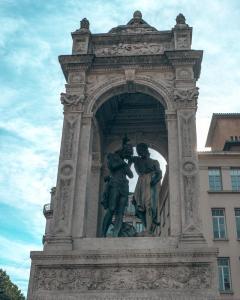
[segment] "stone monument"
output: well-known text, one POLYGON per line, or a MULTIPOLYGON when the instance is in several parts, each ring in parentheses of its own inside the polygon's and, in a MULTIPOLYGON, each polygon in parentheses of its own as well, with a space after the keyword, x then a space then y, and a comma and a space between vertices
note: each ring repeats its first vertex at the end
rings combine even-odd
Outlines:
POLYGON ((64 107, 64 122, 56 188, 52 189, 50 206, 45 208, 44 213, 47 220, 43 251, 30 252, 32 261, 28 295, 28 300, 131 299, 184 299, 193 300, 214 299, 218 296, 217 287, 217 267, 216 263, 217 249, 209 247, 204 239, 199 212, 199 177, 196 147, 196 129, 195 118, 197 107, 198 89, 196 85, 201 70, 202 51, 191 49, 192 28, 187 25, 183 15, 179 14, 176 19, 176 25, 169 31, 159 31, 144 21, 140 12, 136 11, 127 25, 118 26, 103 34, 92 34, 87 18, 82 20, 79 29, 72 33, 73 46, 71 55, 61 55, 59 59, 66 82, 66 91, 61 94, 61 102, 64 107), (167 171, 164 179, 166 196, 169 200, 170 208, 170 225, 168 234, 165 238, 159 237, 154 231, 151 236, 135 237, 102 237, 102 224, 106 212, 101 204, 105 184, 104 179, 108 174, 108 154, 117 151, 121 146, 121 140, 126 133, 133 146, 143 143, 158 151, 167 160, 167 171))

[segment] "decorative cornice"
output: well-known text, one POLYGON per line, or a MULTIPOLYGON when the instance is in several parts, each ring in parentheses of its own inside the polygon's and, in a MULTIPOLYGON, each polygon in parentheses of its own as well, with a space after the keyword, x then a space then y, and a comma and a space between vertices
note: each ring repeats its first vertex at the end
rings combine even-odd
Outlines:
POLYGON ((60 261, 76 259, 109 259, 115 258, 119 259, 132 258, 164 258, 185 257, 190 259, 194 259, 200 257, 215 257, 218 253, 218 248, 210 249, 205 249, 183 250, 179 249, 171 252, 169 248, 166 252, 162 252, 158 251, 154 252, 153 251, 149 252, 148 249, 141 251, 136 249, 120 251, 122 250, 111 251, 109 250, 104 253, 103 254, 103 250, 99 251, 95 250, 84 250, 81 254, 77 253, 67 254, 56 254, 56 251, 54 254, 46 253, 38 251, 31 251, 31 258, 34 260, 58 260, 60 261))

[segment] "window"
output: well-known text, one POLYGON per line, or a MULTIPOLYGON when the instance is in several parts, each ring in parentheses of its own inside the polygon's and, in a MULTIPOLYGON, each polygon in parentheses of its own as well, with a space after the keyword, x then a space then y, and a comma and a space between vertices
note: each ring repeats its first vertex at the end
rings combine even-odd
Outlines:
POLYGON ((232 186, 232 190, 235 191, 240 191, 240 168, 231 168, 230 173, 232 186))
POLYGON ((230 267, 229 258, 218 258, 218 266, 219 284, 219 290, 223 292, 226 291, 231 291, 231 282, 230 271, 230 267))
POLYGON ((219 168, 210 168, 208 169, 209 181, 209 189, 212 191, 221 191, 222 189, 221 171, 221 169, 219 168))
POLYGON ((237 238, 238 239, 240 239, 240 208, 235 208, 235 212, 236 224, 237 238))
POLYGON ((213 233, 214 239, 226 239, 226 232, 225 217, 225 213, 224 209, 212 209, 212 213, 213 229, 213 233))

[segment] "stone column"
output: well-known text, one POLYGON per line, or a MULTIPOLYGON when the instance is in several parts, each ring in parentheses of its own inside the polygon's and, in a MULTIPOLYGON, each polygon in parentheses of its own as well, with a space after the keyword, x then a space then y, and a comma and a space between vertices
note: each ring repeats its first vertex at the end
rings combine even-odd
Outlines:
POLYGON ((75 184, 76 186, 76 180, 77 162, 79 154, 79 148, 78 146, 80 137, 82 118, 82 111, 83 96, 75 95, 67 93, 61 93, 61 101, 64 106, 64 117, 63 130, 60 154, 56 190, 56 195, 53 208, 53 231, 44 248, 46 250, 54 250, 58 249, 65 250, 72 250, 72 223, 71 225, 73 207, 75 184))
POLYGON ((94 188, 93 183, 89 179, 90 170, 91 166, 92 152, 91 146, 92 134, 92 128, 93 114, 83 114, 82 118, 81 129, 81 134, 80 138, 78 142, 78 147, 79 151, 77 161, 76 185, 75 186, 75 197, 73 213, 72 219, 72 223, 73 227, 72 232, 74 239, 76 239, 84 237, 86 232, 86 207, 88 199, 86 199, 88 185, 92 186, 89 188, 94 188))
POLYGON ((87 222, 86 226, 86 237, 95 237, 97 236, 98 226, 99 209, 101 196, 100 185, 101 165, 99 155, 99 153, 94 152, 96 153, 92 153, 92 161, 90 174, 89 178, 90 178, 88 185, 87 197, 87 201, 86 222, 87 222))
POLYGON ((175 111, 166 111, 166 117, 168 133, 168 157, 169 179, 169 190, 170 212, 170 220, 171 236, 179 237, 181 233, 181 206, 179 194, 179 174, 178 176, 179 165, 178 156, 179 158, 178 147, 178 132, 177 119, 177 115, 175 111))
POLYGON ((198 88, 194 87, 195 88, 183 89, 177 88, 174 92, 174 99, 177 111, 178 135, 179 173, 178 171, 180 193, 179 193, 181 204, 181 216, 182 229, 181 240, 192 245, 195 243, 204 243, 205 241, 202 232, 201 223, 199 215, 199 177, 198 164, 196 136, 196 112, 197 106, 198 88))

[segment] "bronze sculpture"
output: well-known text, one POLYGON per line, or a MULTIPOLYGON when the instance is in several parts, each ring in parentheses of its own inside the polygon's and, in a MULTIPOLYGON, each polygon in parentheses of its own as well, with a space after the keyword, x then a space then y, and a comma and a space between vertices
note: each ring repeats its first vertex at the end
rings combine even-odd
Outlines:
POLYGON ((133 203, 135 206, 136 212, 136 216, 141 219, 142 222, 145 227, 148 234, 153 234, 156 227, 159 224, 157 220, 157 209, 159 193, 159 183, 162 177, 162 174, 159 163, 157 160, 150 158, 150 154, 148 149, 148 145, 144 143, 139 143, 136 148, 138 156, 134 156, 130 159, 134 164, 135 169, 139 177, 137 183, 134 194, 134 198, 133 203))
POLYGON ((112 234, 113 237, 118 237, 122 226, 123 221, 123 217, 125 209, 128 203, 129 183, 126 177, 132 178, 133 174, 130 169, 131 161, 130 159, 133 154, 133 149, 132 145, 127 143, 128 139, 124 138, 122 148, 114 152, 107 155, 107 162, 110 174, 105 180, 105 189, 103 195, 102 203, 103 207, 107 210, 105 214, 102 226, 102 236, 106 237, 108 229, 112 222, 113 215, 115 215, 115 220, 113 229, 112 234), (128 159, 128 163, 124 161, 128 159))

